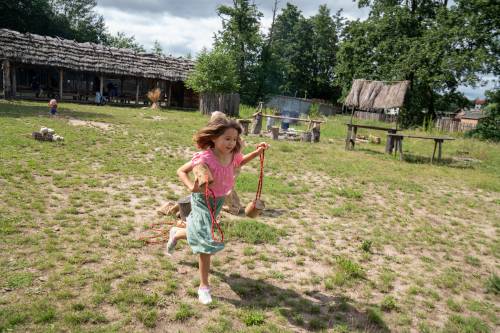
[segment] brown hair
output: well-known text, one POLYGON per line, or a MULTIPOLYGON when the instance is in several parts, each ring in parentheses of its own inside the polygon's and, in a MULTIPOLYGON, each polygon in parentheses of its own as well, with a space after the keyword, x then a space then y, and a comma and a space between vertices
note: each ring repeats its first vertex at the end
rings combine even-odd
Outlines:
POLYGON ((242 146, 241 141, 239 137, 241 135, 242 131, 241 125, 235 120, 222 117, 217 117, 210 121, 206 126, 201 129, 193 136, 193 140, 196 144, 199 149, 214 148, 213 140, 223 135, 226 130, 231 128, 235 129, 238 133, 238 139, 234 148, 232 152, 235 153, 240 152, 242 146))

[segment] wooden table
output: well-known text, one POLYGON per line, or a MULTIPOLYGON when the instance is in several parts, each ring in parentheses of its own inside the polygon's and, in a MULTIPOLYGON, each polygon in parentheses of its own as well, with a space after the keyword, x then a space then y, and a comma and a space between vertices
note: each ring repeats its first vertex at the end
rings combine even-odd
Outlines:
MULTIPOLYGON (((347 126, 347 130, 346 143, 345 150, 353 150, 355 145, 357 130, 359 128, 371 129, 376 130, 386 131, 390 134, 396 134, 398 130, 393 128, 389 128, 377 126, 365 125, 349 124, 348 122, 347 126)), ((386 145, 386 153, 392 152, 393 146, 393 142, 392 137, 388 136, 388 139, 386 145)))
MULTIPOLYGON (((446 140, 454 140, 454 138, 447 137, 425 136, 414 135, 402 134, 389 133, 387 138, 391 137, 394 144, 394 151, 396 155, 398 151, 400 155, 400 161, 403 157, 402 143, 404 137, 409 138, 427 139, 435 141, 434 147, 433 154, 431 158, 431 164, 433 163, 437 147, 438 151, 438 156, 437 160, 440 161, 442 154, 442 143, 446 140)), ((392 149, 391 151, 388 153, 392 153, 392 149)))

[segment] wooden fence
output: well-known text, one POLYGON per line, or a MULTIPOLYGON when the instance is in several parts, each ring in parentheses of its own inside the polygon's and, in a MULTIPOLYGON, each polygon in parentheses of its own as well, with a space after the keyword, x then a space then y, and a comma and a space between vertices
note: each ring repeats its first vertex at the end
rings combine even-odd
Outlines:
POLYGON ((359 111, 355 111, 354 116, 355 118, 367 120, 375 120, 385 122, 396 122, 397 118, 397 115, 392 115, 381 113, 371 112, 359 111))
POLYGON ((200 95, 200 102, 199 109, 202 114, 209 114, 215 111, 220 111, 224 113, 229 116, 238 116, 239 112, 240 96, 236 93, 226 94, 208 93, 204 93, 200 95))
POLYGON ((474 123, 468 123, 462 122, 458 119, 451 118, 447 117, 441 117, 443 118, 438 118, 436 122, 436 128, 441 131, 452 132, 464 132, 476 128, 476 124, 474 123))

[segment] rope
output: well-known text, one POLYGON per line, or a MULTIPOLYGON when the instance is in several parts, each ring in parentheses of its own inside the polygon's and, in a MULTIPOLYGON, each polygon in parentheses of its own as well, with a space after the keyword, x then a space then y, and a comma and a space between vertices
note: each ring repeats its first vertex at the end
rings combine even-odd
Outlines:
POLYGON ((157 244, 162 243, 168 240, 169 234, 168 236, 168 231, 163 229, 150 229, 151 232, 153 232, 153 235, 147 236, 141 236, 137 239, 144 242, 147 244, 157 244))
POLYGON ((216 210, 216 198, 213 191, 208 187, 208 174, 206 174, 205 177, 205 195, 206 205, 209 211, 211 220, 211 235, 213 240, 217 242, 223 243, 224 241, 224 234, 221 228, 219 223, 216 218, 215 214, 216 210), (215 225, 217 228, 218 232, 221 237, 220 240, 215 237, 215 225), (210 198, 214 199, 213 200, 214 205, 213 208, 210 202, 210 198))
POLYGON ((255 209, 255 205, 256 201, 260 199, 262 190, 263 182, 264 160, 265 156, 264 155, 264 150, 262 150, 259 156, 260 160, 260 170, 259 181, 258 185, 255 199, 253 205, 255 209))

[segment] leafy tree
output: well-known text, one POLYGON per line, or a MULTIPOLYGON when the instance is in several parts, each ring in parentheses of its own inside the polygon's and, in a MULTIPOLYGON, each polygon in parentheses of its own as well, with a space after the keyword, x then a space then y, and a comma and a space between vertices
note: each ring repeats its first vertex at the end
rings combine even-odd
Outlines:
POLYGON ((118 32, 117 35, 113 36, 114 35, 108 35, 105 42, 106 45, 119 48, 126 48, 131 49, 137 52, 145 52, 145 50, 143 46, 136 41, 134 36, 130 36, 124 35, 126 34, 122 32, 118 32))
POLYGON ((258 82, 259 74, 259 57, 262 45, 262 37, 260 33, 260 19, 263 15, 258 10, 255 4, 250 4, 249 0, 233 0, 233 6, 220 5, 217 9, 217 13, 222 20, 222 30, 216 35, 215 46, 226 50, 235 63, 238 76, 239 90, 242 101, 249 103, 253 103, 257 97, 259 86, 258 82))
POLYGON ((163 54, 163 50, 161 46, 161 45, 158 40, 155 40, 152 49, 152 53, 157 54, 155 55, 162 56, 163 54))
POLYGON ((478 125, 475 129, 467 133, 468 136, 476 137, 482 139, 486 140, 490 140, 498 142, 500 141, 500 89, 485 92, 489 102, 484 111, 486 113, 487 117, 481 120, 478 125))
POLYGON ((72 31, 66 20, 61 20, 60 16, 56 15, 48 0, 21 0, 17 1, 0 1, 0 28, 5 28, 22 32, 28 32, 42 35, 57 36, 69 39, 72 35, 72 31))
POLYGON ((498 2, 486 0, 457 0, 451 5, 446 1, 429 0, 425 1, 409 0, 363 0, 358 2, 360 6, 370 6, 370 16, 365 22, 353 21, 348 24, 343 35, 343 41, 337 55, 338 65, 336 69, 337 82, 342 86, 344 96, 349 89, 352 79, 357 78, 384 80, 411 80, 412 84, 408 98, 407 108, 402 115, 405 124, 419 123, 424 114, 420 111, 425 108, 431 116, 435 115, 437 101, 442 94, 454 93, 461 84, 475 85, 480 81, 480 73, 490 72, 498 73, 498 56, 499 44, 498 31, 499 21, 495 15, 500 9, 498 2))
POLYGON ((297 27, 300 20, 304 18, 297 6, 287 3, 278 16, 272 28, 272 40, 270 44, 271 60, 272 65, 268 74, 270 88, 269 92, 290 95, 295 95, 297 88, 297 84, 294 79, 292 73, 296 71, 291 61, 294 51, 294 46, 297 42, 297 27))
POLYGON ((73 39, 74 39, 80 42, 90 42, 101 43, 107 38, 106 30, 103 16, 93 11, 97 4, 97 0, 50 0, 51 5, 55 13, 61 17, 61 20, 65 20, 73 32, 73 39))
POLYGON ((103 17, 99 15, 93 10, 96 5, 96 0, 21 0, 17 1, 0 1, 0 28, 6 28, 22 32, 28 32, 43 35, 54 36, 58 36, 62 38, 73 39, 79 42, 93 42, 100 43, 106 39, 106 32, 103 17))
POLYGON ((334 67, 336 64, 336 55, 338 47, 338 40, 336 23, 330 13, 330 11, 326 5, 321 5, 317 14, 310 18, 313 29, 312 41, 313 55, 314 59, 313 63, 314 67, 312 73, 312 86, 310 92, 312 96, 325 99, 333 99, 337 97, 333 81, 334 77, 334 67))
POLYGON ((237 67, 233 58, 229 53, 221 48, 216 48, 210 52, 205 49, 198 55, 194 70, 191 72, 186 81, 186 86, 198 93, 228 93, 237 91, 239 87, 237 67))

